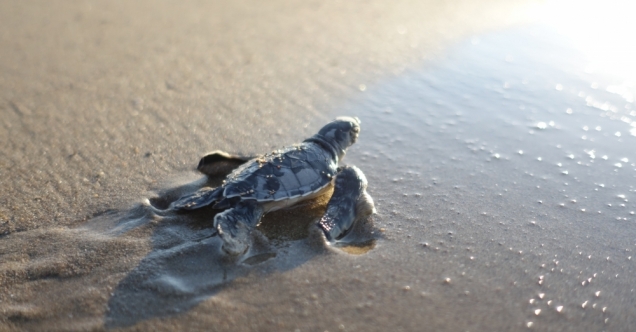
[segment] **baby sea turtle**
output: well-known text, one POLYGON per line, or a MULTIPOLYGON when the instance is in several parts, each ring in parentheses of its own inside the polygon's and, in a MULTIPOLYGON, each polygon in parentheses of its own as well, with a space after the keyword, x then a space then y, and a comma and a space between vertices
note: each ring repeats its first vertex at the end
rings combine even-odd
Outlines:
POLYGON ((328 203, 326 212, 317 224, 330 242, 343 237, 356 220, 367 217, 375 212, 373 201, 366 191, 367 181, 363 173, 355 166, 337 166, 345 154, 345 150, 355 142, 360 132, 360 120, 354 117, 340 117, 326 125, 315 135, 298 144, 251 159, 236 157, 220 151, 213 152, 203 157, 198 166, 198 170, 207 175, 213 175, 215 171, 215 164, 222 163, 245 162, 228 175, 221 186, 214 188, 206 187, 180 198, 171 204, 171 209, 178 211, 188 211, 210 206, 215 209, 225 210, 214 217, 214 226, 223 241, 223 250, 230 255, 238 255, 244 253, 249 247, 249 234, 258 224, 265 213, 290 206, 300 201, 310 199, 325 193, 331 185, 335 185, 334 192, 328 203))

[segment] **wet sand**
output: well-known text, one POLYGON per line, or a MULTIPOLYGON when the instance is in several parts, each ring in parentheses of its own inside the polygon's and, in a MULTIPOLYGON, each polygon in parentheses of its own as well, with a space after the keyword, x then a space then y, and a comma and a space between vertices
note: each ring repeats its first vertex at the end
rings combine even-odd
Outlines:
POLYGON ((389 8, 384 2, 358 4, 256 3, 122 4, 78 1, 73 3, 23 2, 0 5, 2 36, 0 42, 1 181, 0 206, 0 321, 7 330, 127 330, 406 330, 627 330, 634 325, 633 284, 633 221, 634 137, 629 134, 633 103, 607 89, 622 84, 609 78, 585 75, 574 52, 539 28, 513 28, 524 20, 525 3, 489 2, 399 3, 389 8), (267 216, 246 259, 237 263, 219 254, 219 239, 212 236, 205 212, 189 216, 156 214, 149 202, 168 201, 207 183, 193 168, 204 152, 217 149, 248 154, 264 152, 304 139, 336 115, 356 115, 362 119, 362 135, 345 160, 366 172, 379 213, 352 233, 361 244, 373 238, 373 245, 352 253, 326 246, 308 226, 322 214, 325 199, 267 216))

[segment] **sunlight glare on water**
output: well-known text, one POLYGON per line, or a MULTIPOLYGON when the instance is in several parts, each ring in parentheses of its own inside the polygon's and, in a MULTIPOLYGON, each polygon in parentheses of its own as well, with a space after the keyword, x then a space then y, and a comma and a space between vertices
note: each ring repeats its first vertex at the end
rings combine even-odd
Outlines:
MULTIPOLYGON (((569 41, 570 46, 580 52, 585 59, 585 68, 582 68, 585 73, 612 76, 615 83, 602 87, 606 91, 621 97, 626 104, 625 108, 627 112, 622 113, 618 107, 590 96, 586 98, 587 105, 605 111, 609 111, 609 115, 631 125, 627 132, 632 136, 636 136, 636 121, 632 121, 636 114, 632 106, 636 89, 636 48, 633 44, 635 27, 633 21, 633 15, 636 11, 636 2, 626 0, 592 1, 555 0, 547 3, 540 15, 542 22, 550 26, 569 41)), ((621 137, 624 133, 616 132, 614 136, 621 137)), ((595 89, 600 88, 594 82, 591 87, 595 89)))
MULTIPOLYGON (((627 0, 592 1, 558 0, 547 3, 545 12, 541 13, 542 21, 552 26, 561 34, 568 38, 576 48, 582 52, 588 58, 589 64, 585 71, 617 75, 633 83, 636 78, 636 47, 634 47, 634 33, 636 29, 633 18, 636 11, 636 2, 627 0)), ((635 86, 631 84, 632 91, 635 86)))

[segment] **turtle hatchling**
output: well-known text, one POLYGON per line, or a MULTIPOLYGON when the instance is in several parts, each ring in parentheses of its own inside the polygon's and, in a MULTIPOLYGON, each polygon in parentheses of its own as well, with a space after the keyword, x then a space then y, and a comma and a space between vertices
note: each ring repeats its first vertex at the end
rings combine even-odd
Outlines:
POLYGON ((347 148, 357 141, 360 130, 360 120, 355 117, 339 117, 322 128, 313 136, 297 144, 252 159, 237 157, 218 150, 203 157, 198 166, 198 171, 211 176, 214 172, 214 164, 238 162, 244 163, 228 175, 221 186, 214 188, 204 187, 193 193, 183 196, 171 204, 171 209, 175 211, 190 211, 208 206, 223 211, 215 215, 213 224, 223 242, 222 248, 228 255, 240 255, 246 252, 250 244, 249 234, 258 224, 265 213, 288 207, 301 201, 311 199, 323 194, 333 185, 335 190, 328 203, 326 212, 318 222, 328 241, 335 241, 343 237, 356 221, 375 213, 373 201, 366 191, 367 181, 363 173, 355 166, 337 166, 345 155, 347 148))

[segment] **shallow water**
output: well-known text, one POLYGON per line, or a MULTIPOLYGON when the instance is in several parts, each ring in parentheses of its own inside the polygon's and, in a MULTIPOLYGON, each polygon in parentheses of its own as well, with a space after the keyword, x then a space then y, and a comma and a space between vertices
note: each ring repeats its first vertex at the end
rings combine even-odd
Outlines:
MULTIPOLYGON (((377 199, 380 213, 375 219, 377 227, 384 227, 390 240, 380 244, 378 248, 409 272, 402 274, 411 291, 450 296, 454 301, 471 303, 470 312, 483 313, 486 321, 458 322, 456 328, 497 330, 506 322, 512 327, 545 330, 627 330, 635 324, 633 254, 636 244, 636 222, 634 201, 636 170, 636 108, 633 102, 634 87, 626 78, 586 72, 586 57, 569 45, 569 41, 547 26, 538 25, 475 37, 450 50, 446 60, 368 89, 368 97, 346 111, 363 119, 364 136, 347 161, 363 168, 369 178, 371 194, 377 199), (418 277, 418 269, 434 276, 433 280, 418 277)), ((444 308, 447 313, 456 309, 444 308)))

